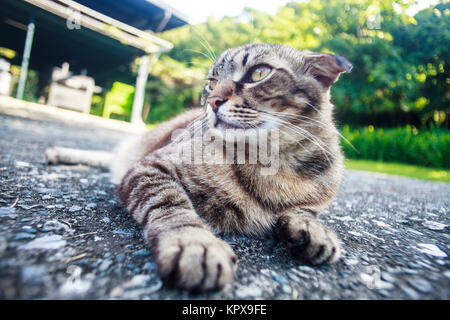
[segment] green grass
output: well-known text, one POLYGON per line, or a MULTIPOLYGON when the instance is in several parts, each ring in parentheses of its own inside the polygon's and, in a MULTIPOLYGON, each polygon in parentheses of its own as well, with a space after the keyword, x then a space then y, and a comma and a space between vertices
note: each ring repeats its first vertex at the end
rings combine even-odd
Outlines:
POLYGON ((393 163, 386 163, 374 161, 366 160, 360 160, 346 159, 345 164, 345 168, 355 170, 369 171, 395 175, 406 176, 426 180, 430 180, 450 183, 450 170, 429 168, 418 166, 405 164, 393 163))

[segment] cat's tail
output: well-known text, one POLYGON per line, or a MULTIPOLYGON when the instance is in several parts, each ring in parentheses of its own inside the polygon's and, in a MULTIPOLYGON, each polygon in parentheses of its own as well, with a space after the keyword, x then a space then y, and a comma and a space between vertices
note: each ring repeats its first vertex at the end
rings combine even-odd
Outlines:
POLYGON ((114 157, 112 153, 104 151, 92 150, 84 150, 67 148, 59 147, 54 147, 52 148, 47 148, 45 152, 46 162, 49 164, 68 164, 73 165, 80 164, 105 168, 109 170, 114 157))
POLYGON ((142 155, 142 145, 141 136, 133 137, 124 140, 111 152, 95 150, 85 150, 57 147, 50 148, 46 149, 45 154, 47 164, 68 164, 72 165, 81 164, 91 166, 101 167, 107 169, 111 172, 111 181, 116 184, 120 183, 121 179, 125 175, 131 164, 138 160, 142 155))

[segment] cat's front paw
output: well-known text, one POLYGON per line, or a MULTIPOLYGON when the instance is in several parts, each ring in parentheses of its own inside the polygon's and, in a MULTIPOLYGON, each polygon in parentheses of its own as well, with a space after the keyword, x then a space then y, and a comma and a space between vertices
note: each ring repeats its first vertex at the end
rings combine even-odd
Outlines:
POLYGON ((299 216, 284 216, 279 219, 277 231, 280 238, 284 241, 291 256, 298 259, 317 265, 325 263, 332 263, 337 261, 340 256, 340 243, 338 238, 335 233, 322 224, 313 217, 297 215, 299 216))
POLYGON ((229 245, 225 242, 216 238, 211 234, 206 233, 202 230, 192 230, 187 232, 186 231, 176 234, 168 235, 159 243, 157 259, 158 270, 165 284, 183 289, 194 291, 204 291, 221 289, 228 283, 232 281, 234 272, 237 266, 237 259, 229 245))

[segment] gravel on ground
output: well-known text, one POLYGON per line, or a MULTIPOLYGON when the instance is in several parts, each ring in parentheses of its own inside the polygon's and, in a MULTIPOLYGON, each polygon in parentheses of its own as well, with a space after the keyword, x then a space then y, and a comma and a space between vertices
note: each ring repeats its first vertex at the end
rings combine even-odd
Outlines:
POLYGON ((281 243, 273 236, 253 238, 237 235, 223 237, 233 248, 239 259, 239 266, 234 282, 221 291, 193 295, 189 293, 164 287, 157 274, 153 255, 146 245, 141 230, 121 205, 116 194, 116 188, 109 180, 109 173, 97 168, 82 166, 46 166, 44 159, 44 150, 54 145, 77 148, 110 150, 127 134, 110 130, 0 115, 0 271, 0 299, 450 299, 450 272, 448 255, 450 251, 450 184, 440 183, 355 171, 346 171, 340 193, 329 209, 320 216, 321 220, 340 235, 344 249, 342 258, 337 264, 314 267, 292 260, 281 243))

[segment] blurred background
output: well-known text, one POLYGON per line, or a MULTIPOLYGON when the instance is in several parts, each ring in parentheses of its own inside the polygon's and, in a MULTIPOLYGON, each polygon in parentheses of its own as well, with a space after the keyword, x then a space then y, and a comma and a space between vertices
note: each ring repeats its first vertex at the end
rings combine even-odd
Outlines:
POLYGON ((0 84, 1 106, 10 103, 15 99, 37 104, 42 108, 57 107, 105 118, 152 126, 198 104, 206 73, 213 57, 230 47, 252 42, 280 43, 302 50, 334 53, 346 57, 355 66, 350 74, 344 74, 332 89, 336 122, 343 136, 342 146, 347 158, 347 168, 411 176, 418 178, 450 182, 450 78, 449 74, 450 20, 450 3, 446 1, 337 0, 303 1, 218 1, 78 0, 2 0, 0 7, 0 84))

